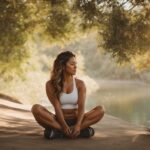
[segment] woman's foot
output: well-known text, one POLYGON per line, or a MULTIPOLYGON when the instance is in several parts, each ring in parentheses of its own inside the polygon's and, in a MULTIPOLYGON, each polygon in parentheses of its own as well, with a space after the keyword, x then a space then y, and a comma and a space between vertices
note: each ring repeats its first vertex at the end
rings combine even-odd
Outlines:
POLYGON ((44 137, 47 139, 62 138, 64 137, 64 134, 62 132, 52 128, 47 128, 49 129, 45 129, 44 132, 44 137))
POLYGON ((94 136, 95 132, 93 128, 92 127, 88 127, 80 131, 80 133, 79 137, 84 138, 89 138, 93 136, 94 136))
MULTIPOLYGON (((69 137, 61 132, 61 131, 56 130, 58 129, 49 128, 47 129, 45 129, 44 132, 44 137, 47 139, 64 138, 71 138, 69 137)), ((88 127, 80 131, 80 135, 77 137, 82 138, 89 138, 93 136, 94 136, 95 132, 93 128, 92 127, 88 127)))

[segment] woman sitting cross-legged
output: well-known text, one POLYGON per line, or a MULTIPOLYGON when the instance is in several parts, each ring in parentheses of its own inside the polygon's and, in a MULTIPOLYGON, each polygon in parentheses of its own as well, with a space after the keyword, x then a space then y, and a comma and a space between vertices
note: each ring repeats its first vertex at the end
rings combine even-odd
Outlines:
POLYGON ((73 53, 69 51, 65 51, 58 54, 54 62, 50 80, 46 82, 46 92, 49 99, 54 108, 55 112, 55 115, 51 112, 50 112, 44 107, 38 104, 33 105, 32 110, 32 112, 36 120, 41 126, 45 128, 44 132, 44 136, 47 138, 52 139, 58 137, 62 137, 75 138, 79 137, 88 138, 93 136, 94 134, 94 129, 90 126, 96 123, 100 120, 101 120, 104 115, 104 111, 103 107, 99 106, 96 107, 90 111, 85 113, 86 86, 85 85, 83 81, 74 77, 76 73, 77 66, 76 57, 73 53))

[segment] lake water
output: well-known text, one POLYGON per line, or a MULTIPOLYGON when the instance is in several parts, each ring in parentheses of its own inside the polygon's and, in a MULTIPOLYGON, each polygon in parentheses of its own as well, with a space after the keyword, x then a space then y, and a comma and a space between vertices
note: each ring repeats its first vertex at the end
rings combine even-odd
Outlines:
POLYGON ((107 113, 125 120, 130 122, 134 124, 141 125, 150 120, 150 84, 142 83, 144 82, 134 81, 99 81, 100 88, 94 93, 88 97, 88 99, 86 103, 86 107, 89 109, 96 106, 97 105, 104 105, 105 108, 107 113))

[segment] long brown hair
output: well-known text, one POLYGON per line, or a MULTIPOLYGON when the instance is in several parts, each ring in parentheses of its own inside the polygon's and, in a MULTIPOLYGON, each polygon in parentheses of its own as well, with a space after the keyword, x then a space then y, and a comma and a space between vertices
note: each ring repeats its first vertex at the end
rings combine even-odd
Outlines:
POLYGON ((60 96, 61 91, 62 93, 63 87, 63 78, 64 80, 63 74, 63 70, 66 66, 67 61, 68 62, 71 57, 75 57, 75 53, 74 55, 71 51, 64 51, 57 55, 56 59, 54 60, 53 67, 51 74, 50 80, 51 80, 52 85, 54 89, 54 97, 55 95, 58 99, 60 96))

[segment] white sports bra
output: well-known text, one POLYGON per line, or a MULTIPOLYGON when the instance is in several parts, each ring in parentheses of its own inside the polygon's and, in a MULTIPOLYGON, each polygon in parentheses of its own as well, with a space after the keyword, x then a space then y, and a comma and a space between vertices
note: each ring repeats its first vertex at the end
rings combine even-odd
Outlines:
POLYGON ((61 92, 60 99, 59 99, 61 104, 61 108, 64 109, 71 109, 78 108, 78 103, 77 105, 78 99, 78 91, 76 85, 75 79, 73 76, 73 91, 72 92, 68 94, 63 92, 61 92))

